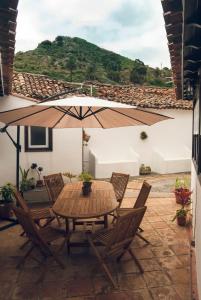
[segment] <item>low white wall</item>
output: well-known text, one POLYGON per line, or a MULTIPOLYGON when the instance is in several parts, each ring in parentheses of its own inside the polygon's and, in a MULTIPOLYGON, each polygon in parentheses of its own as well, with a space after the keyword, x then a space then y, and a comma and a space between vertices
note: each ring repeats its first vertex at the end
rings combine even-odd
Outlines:
MULTIPOLYGON (((44 175, 56 172, 60 172, 69 171, 75 174, 81 174, 82 154, 82 129, 57 129, 53 130, 53 152, 24 152, 24 129, 22 126, 20 130, 21 136, 20 143, 21 141, 22 149, 20 156, 20 165, 24 168, 29 168, 33 161, 44 168, 43 175, 44 175)), ((5 133, 3 134, 0 133, 0 186, 6 182, 10 182, 15 183, 16 169, 16 152, 14 146, 5 133)), ((21 99, 11 96, 8 97, 0 98, 0 111, 11 109, 16 106, 20 106, 29 103, 25 100, 21 99)), ((16 140, 16 127, 12 126, 8 128, 8 130, 12 137, 16 140)), ((0 128, 4 126, 4 124, 0 122, 0 128)))
POLYGON ((193 229, 195 244, 196 263, 197 279, 197 285, 199 297, 200 300, 201 298, 201 237, 200 239, 201 233, 201 200, 200 202, 201 196, 201 184, 197 176, 193 163, 192 162, 191 179, 191 187, 193 191, 191 199, 192 199, 192 204, 193 210, 192 208, 193 218, 193 229))
POLYGON ((162 110, 154 110, 150 110, 175 118, 169 120, 163 121, 152 126, 141 126, 118 128, 102 130, 98 129, 87 129, 86 131, 91 137, 88 144, 89 149, 99 148, 106 152, 110 156, 116 156, 116 152, 123 151, 127 152, 128 147, 131 147, 139 156, 139 164, 145 164, 151 166, 152 170, 159 173, 167 172, 170 173, 178 172, 180 168, 176 167, 177 160, 188 159, 188 163, 184 162, 185 168, 181 168, 180 172, 185 171, 190 171, 190 164, 192 140, 191 136, 192 130, 192 111, 176 110, 170 110, 166 109, 162 110), (155 157, 156 150, 160 152, 165 158, 169 158, 171 152, 171 159, 173 162, 172 166, 165 169, 162 165, 160 165, 155 157), (147 132, 148 138, 145 140, 140 140, 140 133, 143 131, 147 132))

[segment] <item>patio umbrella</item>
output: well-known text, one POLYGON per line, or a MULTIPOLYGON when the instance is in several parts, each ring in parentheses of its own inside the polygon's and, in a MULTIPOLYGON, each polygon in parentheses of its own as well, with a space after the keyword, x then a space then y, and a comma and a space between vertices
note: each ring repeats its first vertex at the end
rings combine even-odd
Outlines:
POLYGON ((160 121, 169 119, 169 117, 156 113, 151 112, 137 107, 117 102, 99 99, 100 98, 88 97, 82 97, 74 96, 62 99, 43 102, 25 107, 18 108, 7 111, 0 112, 0 121, 6 124, 6 126, 16 125, 27 126, 37 126, 53 128, 111 128, 141 125, 152 125, 160 121))
POLYGON ((36 104, 0 112, 0 121, 6 124, 5 129, 9 126, 37 126, 53 128, 103 128, 103 129, 129 126, 144 125, 152 125, 158 122, 169 119, 169 117, 129 105, 117 102, 105 100, 93 97, 85 96, 87 97, 75 96, 62 99, 41 102, 36 104))

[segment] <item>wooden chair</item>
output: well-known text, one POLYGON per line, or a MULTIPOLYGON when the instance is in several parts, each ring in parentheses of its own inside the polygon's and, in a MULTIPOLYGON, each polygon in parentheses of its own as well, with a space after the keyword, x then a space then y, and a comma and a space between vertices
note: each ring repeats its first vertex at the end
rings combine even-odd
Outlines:
MULTIPOLYGON (((135 202, 133 208, 123 208, 118 208, 116 212, 118 217, 126 214, 130 212, 134 208, 135 209, 145 206, 147 200, 152 186, 148 183, 145 180, 142 185, 141 189, 135 202)), ((150 242, 146 239, 138 232, 137 234, 139 238, 140 238, 146 242, 147 243, 149 243, 150 242)), ((142 232, 143 231, 139 226, 139 230, 142 232)))
POLYGON ((141 273, 143 273, 143 269, 134 254, 131 248, 131 244, 133 240, 143 218, 144 214, 146 210, 146 206, 138 209, 134 209, 129 213, 119 218, 112 229, 106 229, 98 232, 94 234, 86 233, 88 240, 90 244, 106 275, 114 287, 116 287, 116 284, 106 264, 106 260, 111 257, 115 257, 118 263, 127 251, 134 260, 139 269, 141 273), (104 249, 102 253, 98 251, 96 244, 104 246, 104 249))
POLYGON ((64 183, 61 172, 57 174, 53 174, 46 176, 43 177, 47 191, 51 205, 53 205, 64 186, 64 183))
MULTIPOLYGON (((57 256, 55 252, 52 250, 51 243, 60 238, 64 238, 64 241, 66 241, 65 232, 62 232, 56 229, 49 226, 48 226, 44 228, 38 228, 35 223, 33 219, 31 217, 30 212, 18 207, 13 206, 13 210, 19 222, 26 234, 29 240, 32 243, 31 246, 25 255, 18 264, 17 267, 19 267, 23 264, 24 264, 26 260, 30 255, 35 248, 37 248, 45 259, 45 260, 49 257, 51 256, 58 264, 61 268, 65 268, 63 264, 57 256)), ((33 258, 40 263, 41 263, 37 258, 33 258)), ((62 243, 63 247, 64 243, 62 243)))
POLYGON ((56 216, 55 215, 51 209, 52 208, 44 208, 30 209, 21 194, 18 190, 14 190, 13 193, 16 200, 17 205, 26 212, 29 212, 35 223, 40 227, 44 227, 46 226, 55 219, 56 216), (43 224, 41 224, 41 220, 45 220, 47 221, 43 224))
POLYGON ((124 196, 127 186, 129 179, 129 175, 127 174, 113 172, 111 177, 110 182, 112 183, 116 197, 116 198, 119 203, 119 207, 120 207, 123 200, 124 196))

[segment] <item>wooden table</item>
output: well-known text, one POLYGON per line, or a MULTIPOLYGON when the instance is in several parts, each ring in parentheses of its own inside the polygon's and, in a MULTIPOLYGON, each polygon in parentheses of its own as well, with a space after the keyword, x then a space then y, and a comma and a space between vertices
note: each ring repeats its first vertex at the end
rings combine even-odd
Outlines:
POLYGON ((59 216, 63 217, 67 219, 85 219, 94 218, 102 216, 106 217, 110 213, 114 211, 118 207, 118 203, 116 199, 112 184, 108 182, 102 181, 93 181, 92 186, 92 191, 89 196, 82 196, 82 182, 78 182, 65 185, 63 189, 59 195, 53 207, 53 211, 59 216))

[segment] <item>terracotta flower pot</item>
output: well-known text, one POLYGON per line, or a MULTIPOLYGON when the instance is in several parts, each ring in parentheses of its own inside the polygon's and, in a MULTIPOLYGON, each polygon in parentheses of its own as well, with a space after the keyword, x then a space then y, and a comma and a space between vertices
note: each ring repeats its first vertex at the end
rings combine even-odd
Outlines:
POLYGON ((186 224, 186 216, 177 216, 177 224, 180 226, 185 226, 186 224))
MULTIPOLYGON (((183 189, 178 189, 174 191, 175 195, 176 203, 178 204, 182 204, 182 194, 185 192, 189 192, 189 189, 185 189, 181 188, 183 189)), ((189 199, 190 201, 190 197, 189 195, 189 199)))
POLYGON ((43 180, 37 180, 36 185, 36 187, 43 187, 43 180))

